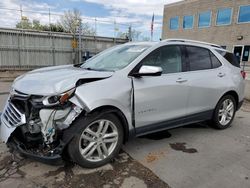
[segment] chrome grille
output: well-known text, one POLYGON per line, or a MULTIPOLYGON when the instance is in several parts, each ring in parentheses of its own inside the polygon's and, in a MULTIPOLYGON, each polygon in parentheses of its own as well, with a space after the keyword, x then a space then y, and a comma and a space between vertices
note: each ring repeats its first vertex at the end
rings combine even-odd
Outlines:
POLYGON ((25 115, 20 112, 11 102, 7 102, 7 103, 4 110, 2 116, 1 114, 1 118, 2 124, 3 122, 6 126, 11 127, 15 127, 26 123, 26 120, 25 115))

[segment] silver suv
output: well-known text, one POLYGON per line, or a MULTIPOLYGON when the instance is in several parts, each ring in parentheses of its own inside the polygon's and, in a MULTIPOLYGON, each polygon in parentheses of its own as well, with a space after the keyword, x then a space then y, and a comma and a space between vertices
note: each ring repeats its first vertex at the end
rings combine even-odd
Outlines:
POLYGON ((241 69, 237 60, 233 54, 214 44, 178 39, 171 39, 159 42, 129 43, 111 48, 97 55, 80 65, 69 65, 45 68, 32 71, 17 78, 14 82, 7 103, 1 116, 1 138, 13 150, 17 150, 28 157, 49 163, 56 163, 66 158, 84 167, 93 168, 106 164, 117 155, 121 147, 129 138, 193 123, 209 120, 210 124, 218 129, 224 129, 230 126, 234 118, 235 113, 241 106, 244 96, 244 80, 245 74, 241 69))

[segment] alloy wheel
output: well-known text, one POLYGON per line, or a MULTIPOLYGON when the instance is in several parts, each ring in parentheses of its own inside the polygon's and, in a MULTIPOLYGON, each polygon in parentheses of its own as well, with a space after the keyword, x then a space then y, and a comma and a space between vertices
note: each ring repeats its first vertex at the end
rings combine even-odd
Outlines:
POLYGON ((103 119, 92 122, 82 133, 79 142, 79 150, 83 158, 88 161, 93 162, 98 162, 103 160, 109 156, 110 156, 116 147, 118 140, 118 132, 117 128, 114 123, 108 120, 103 119))
POLYGON ((233 101, 230 99, 226 99, 221 105, 221 107, 220 107, 218 116, 220 124, 224 126, 225 126, 232 120, 234 113, 235 110, 233 101))

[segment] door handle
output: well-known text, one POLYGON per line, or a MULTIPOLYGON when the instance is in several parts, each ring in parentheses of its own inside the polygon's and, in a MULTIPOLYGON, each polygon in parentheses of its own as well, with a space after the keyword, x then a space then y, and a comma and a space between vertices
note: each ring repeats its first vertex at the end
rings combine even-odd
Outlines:
POLYGON ((178 83, 182 83, 187 82, 187 79, 178 78, 176 81, 178 83))
POLYGON ((218 75, 218 77, 224 77, 225 75, 225 73, 221 73, 221 71, 218 75))

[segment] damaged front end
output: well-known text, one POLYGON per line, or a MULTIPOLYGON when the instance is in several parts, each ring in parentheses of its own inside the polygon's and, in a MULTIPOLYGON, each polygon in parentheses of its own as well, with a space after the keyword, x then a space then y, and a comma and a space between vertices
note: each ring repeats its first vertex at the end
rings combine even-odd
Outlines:
POLYGON ((63 151, 68 142, 72 139, 73 135, 68 128, 69 128, 73 121, 83 112, 82 108, 73 103, 69 100, 74 94, 75 88, 74 88, 62 94, 53 96, 46 96, 30 95, 14 90, 12 92, 1 115, 0 135, 2 140, 13 150, 17 150, 21 153, 27 156, 46 163, 55 164, 61 161, 63 151))

